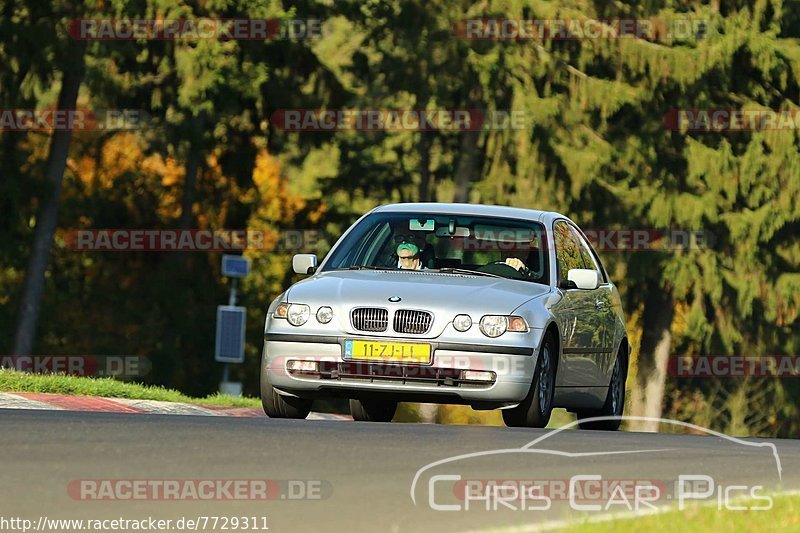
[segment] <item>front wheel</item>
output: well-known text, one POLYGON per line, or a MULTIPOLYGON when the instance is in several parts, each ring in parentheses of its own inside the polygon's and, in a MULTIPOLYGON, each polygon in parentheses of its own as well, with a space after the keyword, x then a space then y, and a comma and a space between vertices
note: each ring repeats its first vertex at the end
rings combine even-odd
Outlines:
POLYGON ((269 382, 266 370, 262 369, 261 392, 262 407, 265 413, 271 418, 305 419, 310 412, 313 401, 279 394, 269 382))
POLYGON ((609 384, 606 400, 604 406, 598 410, 582 410, 577 412, 577 417, 579 420, 579 425, 580 429, 595 430, 617 431, 621 423, 625 400, 625 384, 627 373, 627 361, 626 354, 624 349, 620 349, 613 368, 611 380, 609 384), (612 419, 584 422, 580 419, 605 416, 612 417, 616 417, 612 419))
POLYGON ((551 416, 555 381, 557 350, 556 344, 551 334, 547 334, 540 350, 531 388, 525 399, 517 406, 513 408, 502 410, 502 416, 507 427, 526 427, 545 428, 551 416))
POLYGON ((355 421, 384 422, 391 422, 396 412, 398 403, 394 401, 368 400, 362 400, 350 399, 349 403, 351 415, 355 421))

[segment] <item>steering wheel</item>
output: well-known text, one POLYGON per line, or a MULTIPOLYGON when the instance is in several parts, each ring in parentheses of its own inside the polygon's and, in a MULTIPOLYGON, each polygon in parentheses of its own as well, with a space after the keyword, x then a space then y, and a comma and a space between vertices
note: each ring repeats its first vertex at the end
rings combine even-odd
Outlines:
POLYGON ((508 278, 525 279, 526 275, 503 261, 496 261, 477 268, 477 271, 495 274, 508 278))

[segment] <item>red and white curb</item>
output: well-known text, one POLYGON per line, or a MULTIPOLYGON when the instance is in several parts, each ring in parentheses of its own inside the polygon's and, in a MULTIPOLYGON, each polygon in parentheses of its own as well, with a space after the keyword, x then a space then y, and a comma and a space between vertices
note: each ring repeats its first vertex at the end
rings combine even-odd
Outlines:
MULTIPOLYGON (((105 412, 137 414, 158 414, 247 417, 266 417, 261 408, 202 405, 161 401, 62 395, 38 393, 0 393, 0 409, 51 410, 105 412)), ((350 416, 324 413, 310 413, 307 420, 352 420, 350 416)))

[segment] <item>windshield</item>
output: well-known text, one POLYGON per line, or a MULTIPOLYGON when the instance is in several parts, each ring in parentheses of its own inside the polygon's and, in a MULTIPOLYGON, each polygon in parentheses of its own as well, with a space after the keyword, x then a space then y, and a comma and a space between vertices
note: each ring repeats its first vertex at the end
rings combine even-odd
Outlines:
POLYGON ((507 278, 545 284, 549 283, 544 226, 535 222, 495 217, 409 213, 375 213, 362 220, 332 253, 322 270, 327 271, 342 269, 408 269, 444 272, 452 271, 507 278))

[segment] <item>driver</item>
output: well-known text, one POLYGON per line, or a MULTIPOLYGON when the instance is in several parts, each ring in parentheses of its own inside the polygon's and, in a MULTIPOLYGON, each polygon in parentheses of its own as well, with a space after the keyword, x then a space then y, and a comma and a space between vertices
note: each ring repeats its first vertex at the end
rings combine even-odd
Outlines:
POLYGON ((509 252, 503 255, 503 263, 517 270, 522 274, 526 275, 530 275, 530 271, 523 260, 518 256, 520 252, 509 252))
POLYGON ((398 268, 409 270, 424 270, 420 256, 420 248, 414 243, 403 242, 397 246, 396 253, 398 257, 398 268))
POLYGON ((526 246, 520 246, 501 254, 503 263, 517 270, 522 274, 530 277, 534 274, 527 265, 526 262, 531 251, 539 249, 539 242, 540 236, 538 232, 533 234, 531 240, 526 246))

